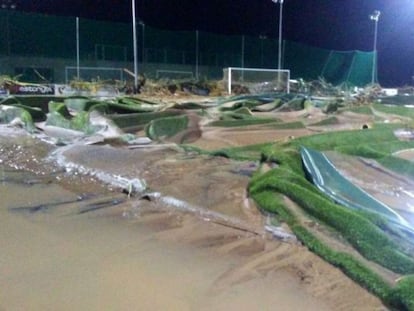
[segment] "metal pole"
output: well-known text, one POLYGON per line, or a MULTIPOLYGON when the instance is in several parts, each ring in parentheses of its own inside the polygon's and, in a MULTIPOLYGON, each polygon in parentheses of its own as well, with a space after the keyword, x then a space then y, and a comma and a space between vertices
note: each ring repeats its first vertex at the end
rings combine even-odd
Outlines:
POLYGON ((196 30, 196 70, 195 75, 197 82, 199 79, 199 32, 200 31, 196 30))
POLYGON ((7 46, 7 54, 9 57, 11 53, 10 42, 10 27, 9 22, 10 24, 9 17, 9 12, 7 8, 6 15, 6 30, 7 46))
POLYGON ((142 23, 142 66, 145 62, 145 25, 146 24, 142 23))
POLYGON ((375 21, 374 39, 374 45, 373 52, 374 50, 373 60, 372 75, 372 79, 371 81, 373 85, 375 81, 375 75, 377 64, 377 36, 378 20, 375 21))
POLYGON ((283 0, 279 0, 280 5, 279 16, 279 33, 278 52, 278 68, 280 71, 281 67, 282 47, 282 27, 283 9, 283 0))
POLYGON ((79 54, 80 50, 79 37, 79 17, 76 17, 76 49, 77 69, 77 80, 80 80, 80 58, 79 54))
POLYGON ((132 10, 133 30, 133 43, 134 63, 134 92, 138 90, 138 70, 137 51, 137 42, 136 23, 136 17, 135 4, 135 0, 132 0, 132 10))
MULTIPOLYGON (((244 68, 244 62, 245 46, 245 37, 243 34, 241 44, 241 68, 244 68)), ((242 70, 241 81, 244 81, 244 70, 242 70)))
POLYGON ((283 15, 283 1, 285 0, 272 0, 272 2, 281 4, 280 5, 279 10, 279 18, 278 37, 278 62, 277 66, 278 72, 278 83, 277 88, 279 89, 281 81, 281 72, 280 72, 282 65, 282 35, 283 15))
POLYGON ((242 35, 241 46, 241 67, 244 68, 244 62, 245 46, 245 37, 246 36, 242 35))
POLYGON ((377 42, 378 24, 379 18, 381 13, 379 12, 381 11, 375 10, 371 16, 370 14, 370 19, 374 21, 375 25, 374 26, 374 37, 373 54, 374 52, 373 58, 372 73, 371 80, 371 84, 374 84, 376 79, 375 80, 377 68, 377 42))

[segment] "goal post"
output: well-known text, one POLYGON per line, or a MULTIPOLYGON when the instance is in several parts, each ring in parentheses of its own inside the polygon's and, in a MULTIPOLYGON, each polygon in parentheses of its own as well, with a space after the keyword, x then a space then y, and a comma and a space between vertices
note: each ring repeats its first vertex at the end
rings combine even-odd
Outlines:
POLYGON ((233 87, 236 85, 247 87, 250 93, 279 92, 289 93, 290 70, 284 69, 279 70, 277 69, 253 68, 229 67, 223 69, 223 79, 226 84, 228 94, 231 95, 233 87))

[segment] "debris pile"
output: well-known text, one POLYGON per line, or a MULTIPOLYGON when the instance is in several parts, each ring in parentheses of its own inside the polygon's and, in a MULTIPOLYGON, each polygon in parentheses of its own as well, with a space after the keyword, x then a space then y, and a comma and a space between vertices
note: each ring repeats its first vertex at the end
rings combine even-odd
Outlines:
MULTIPOLYGON (((61 136, 58 140, 59 144, 71 142, 64 139, 78 139, 83 136, 102 137, 91 141, 119 138, 124 142, 136 143, 138 138, 146 137, 146 141, 158 141, 178 143, 190 143, 202 136, 201 125, 227 127, 267 124, 278 127, 285 121, 275 116, 279 113, 290 113, 303 111, 304 119, 311 109, 315 109, 326 115, 334 115, 348 109, 361 107, 370 110, 371 105, 376 102, 397 104, 414 102, 409 95, 385 96, 383 90, 378 85, 368 86, 364 88, 352 88, 345 85, 334 86, 321 79, 316 81, 306 82, 300 79, 292 82, 292 93, 274 92, 250 94, 250 90, 240 87, 239 91, 248 93, 234 96, 224 96, 225 90, 222 81, 162 80, 156 81, 140 78, 140 95, 130 95, 123 93, 131 87, 125 83, 96 81, 92 82, 74 81, 66 88, 66 93, 58 95, 54 94, 30 95, 11 92, 16 85, 28 91, 28 85, 3 76, 0 80, 1 88, 9 92, 0 96, 0 123, 23 127, 30 132, 43 131, 61 136), (93 94, 81 97, 80 93, 93 94)), ((297 123, 289 126, 323 125, 337 124, 337 118, 327 116, 327 119, 305 120, 305 125, 297 123)), ((31 84, 29 88, 42 90, 49 86, 31 84)))

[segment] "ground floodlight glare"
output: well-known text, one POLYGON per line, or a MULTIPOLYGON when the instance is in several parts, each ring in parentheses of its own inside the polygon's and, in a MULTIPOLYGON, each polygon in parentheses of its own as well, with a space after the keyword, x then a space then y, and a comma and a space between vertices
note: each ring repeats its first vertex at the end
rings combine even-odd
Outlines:
POLYGON ((373 13, 373 14, 370 15, 370 19, 376 21, 378 21, 380 16, 381 12, 377 10, 376 9, 373 13))

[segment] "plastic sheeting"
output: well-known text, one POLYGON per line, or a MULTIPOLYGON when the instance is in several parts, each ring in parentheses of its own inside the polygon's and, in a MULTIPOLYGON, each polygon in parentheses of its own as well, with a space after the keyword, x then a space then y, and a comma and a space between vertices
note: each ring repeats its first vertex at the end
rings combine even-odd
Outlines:
POLYGON ((324 193, 334 201, 344 206, 354 209, 358 209, 379 214, 394 224, 403 229, 414 232, 414 230, 404 218, 391 208, 378 200, 360 188, 356 186, 339 173, 335 167, 323 153, 307 148, 301 147, 301 156, 305 169, 313 183, 324 193))

